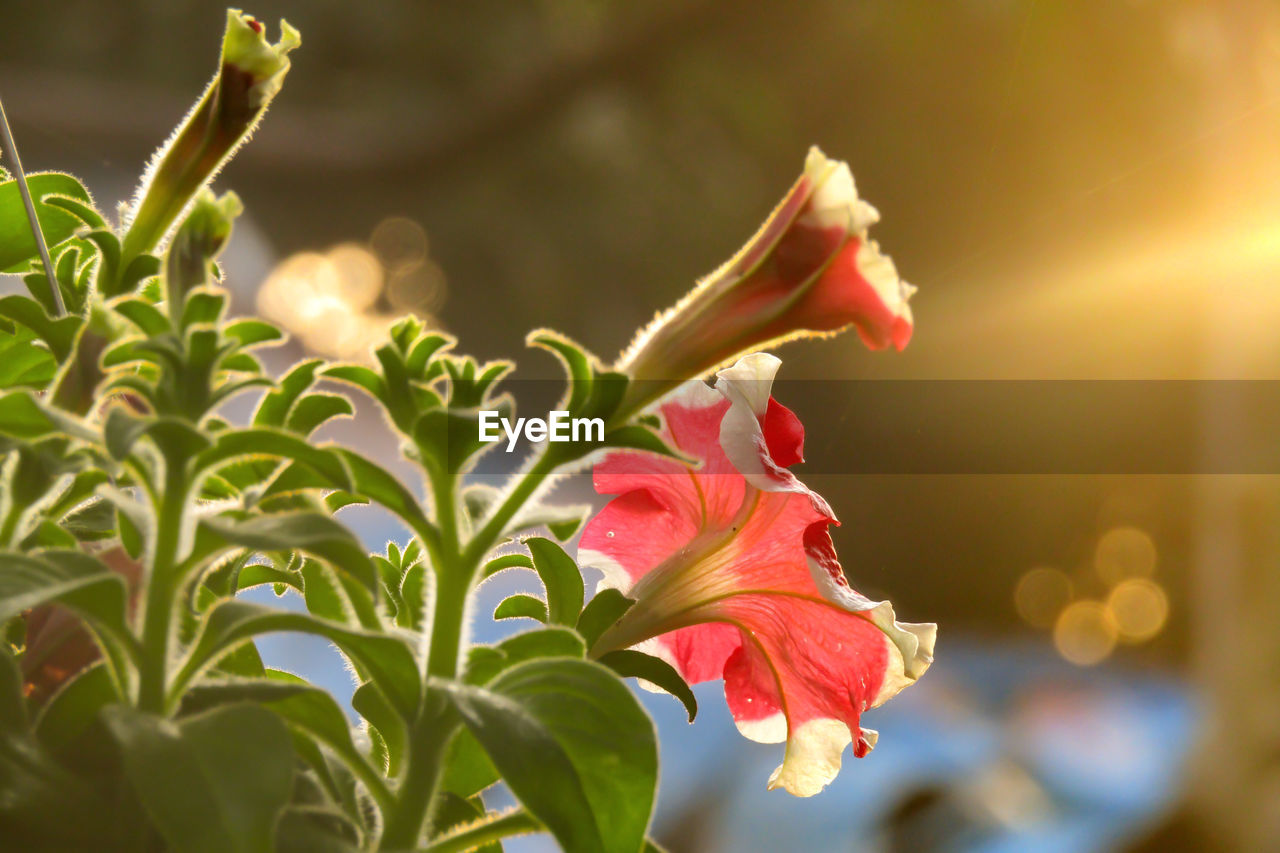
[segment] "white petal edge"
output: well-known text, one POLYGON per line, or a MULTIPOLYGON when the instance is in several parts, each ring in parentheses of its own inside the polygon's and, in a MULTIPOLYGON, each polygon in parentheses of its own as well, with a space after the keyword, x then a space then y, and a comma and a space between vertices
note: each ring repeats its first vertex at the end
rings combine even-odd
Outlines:
POLYGON ((851 234, 864 234, 868 228, 879 221, 880 215, 873 206, 859 198, 852 173, 847 163, 830 159, 816 146, 810 149, 806 159, 805 174, 815 187, 809 200, 807 210, 799 221, 806 225, 822 229, 841 227, 851 234))
POLYGON ((891 601, 872 601, 846 585, 837 582, 825 566, 811 557, 808 561, 811 576, 824 598, 849 612, 862 613, 884 634, 889 659, 878 693, 868 707, 877 707, 917 680, 929 667, 933 661, 937 627, 935 623, 898 623, 891 601))
POLYGON ((753 353, 742 358, 733 366, 718 372, 715 390, 731 403, 720 424, 720 444, 728 459, 751 485, 763 491, 806 491, 785 468, 772 464, 760 420, 767 411, 773 382, 781 363, 777 357, 767 353, 753 353))
POLYGON ((756 720, 739 720, 735 718, 735 726, 742 735, 752 741, 760 743, 781 743, 787 740, 787 723, 785 715, 781 710, 767 717, 756 720))
POLYGON ((891 258, 880 251, 878 243, 873 240, 864 240, 858 247, 856 258, 857 269, 862 278, 870 284, 877 296, 893 315, 912 321, 912 314, 908 301, 917 289, 901 279, 891 258))
POLYGON ((852 743, 851 731, 843 721, 831 718, 818 718, 809 720, 797 727, 788 739, 784 761, 772 774, 768 782, 768 790, 783 789, 796 797, 810 797, 822 791, 839 773, 843 751, 852 743))
POLYGON ((577 555, 579 565, 594 568, 600 571, 603 576, 596 587, 596 594, 605 589, 610 588, 616 589, 624 594, 628 592, 633 584, 630 576, 626 569, 617 561, 605 553, 592 549, 579 548, 577 555))

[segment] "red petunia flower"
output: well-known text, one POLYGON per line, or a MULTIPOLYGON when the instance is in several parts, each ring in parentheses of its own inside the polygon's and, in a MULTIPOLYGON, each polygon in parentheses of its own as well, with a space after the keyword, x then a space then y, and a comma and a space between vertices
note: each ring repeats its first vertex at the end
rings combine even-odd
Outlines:
POLYGON ((727 702, 740 731, 753 741, 787 743, 785 759, 768 782, 801 797, 816 794, 837 775, 846 745, 860 758, 873 748, 877 734, 858 725, 861 713, 884 702, 920 676, 932 661, 936 625, 899 623, 889 602, 873 602, 852 589, 845 580, 827 528, 837 522, 826 502, 786 469, 802 459, 803 428, 796 416, 771 397, 772 381, 780 362, 771 355, 755 354, 720 372, 714 389, 700 382, 687 383, 661 405, 668 442, 702 464, 694 469, 667 458, 632 452, 609 453, 593 470, 597 492, 618 495, 586 526, 580 544, 579 561, 605 572, 604 585, 617 587, 637 602, 594 646, 593 655, 635 645, 670 662, 691 684, 723 677, 727 702))
POLYGON ((730 362, 739 354, 793 338, 832 334, 852 325, 870 349, 905 348, 914 325, 908 300, 915 289, 900 278, 891 259, 868 236, 868 228, 880 219, 874 207, 859 198, 847 163, 831 160, 815 147, 809 151, 804 172, 759 231, 738 254, 642 331, 616 366, 639 382, 629 390, 628 411, 660 395, 664 389, 730 362))

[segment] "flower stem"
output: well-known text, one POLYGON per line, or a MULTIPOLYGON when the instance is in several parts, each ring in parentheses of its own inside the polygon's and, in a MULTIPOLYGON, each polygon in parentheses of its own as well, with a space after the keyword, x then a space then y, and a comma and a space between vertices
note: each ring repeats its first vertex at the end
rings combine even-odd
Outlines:
MULTIPOLYGON (((512 517, 531 497, 560 461, 546 451, 527 471, 483 527, 463 547, 458 530, 456 502, 457 475, 435 471, 430 478, 440 537, 440 558, 436 566, 437 583, 427 664, 427 678, 456 679, 461 658, 464 623, 480 563, 512 517)), ((443 769, 445 749, 461 722, 440 691, 427 691, 420 717, 410 722, 409 745, 404 776, 397 794, 397 804, 389 818, 380 844, 383 850, 415 849, 431 813, 443 769)))
POLYGON ((493 546, 505 527, 560 463, 556 455, 545 449, 542 454, 528 471, 522 475, 519 482, 485 524, 469 541, 463 555, 464 564, 474 568, 493 546))
POLYGON ((155 537, 151 563, 146 581, 146 593, 142 631, 142 655, 138 702, 139 709, 159 714, 164 712, 172 614, 179 576, 176 558, 186 505, 187 480, 183 461, 171 455, 165 455, 165 487, 155 514, 155 537))

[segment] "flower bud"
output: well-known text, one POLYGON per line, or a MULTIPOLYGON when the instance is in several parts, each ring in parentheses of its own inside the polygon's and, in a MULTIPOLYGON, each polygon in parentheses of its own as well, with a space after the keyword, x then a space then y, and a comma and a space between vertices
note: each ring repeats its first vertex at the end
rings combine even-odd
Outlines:
POLYGON ((912 334, 912 316, 907 300, 915 289, 900 279, 893 263, 867 235, 867 229, 880 218, 876 210, 858 197, 851 172, 844 162, 830 160, 816 147, 810 150, 802 176, 753 238, 730 261, 704 280, 673 308, 657 317, 638 337, 616 366, 635 380, 624 409, 632 412, 685 379, 696 377, 733 360, 741 353, 795 338, 829 335, 853 325, 869 349, 904 348, 912 334))
POLYGON ((151 250, 163 240, 193 198, 214 176, 254 128, 281 87, 290 64, 287 54, 301 43, 299 33, 286 22, 281 20, 281 39, 273 45, 267 41, 262 24, 237 10, 229 10, 219 71, 185 121, 154 156, 135 201, 124 240, 121 270, 135 257, 151 250))
POLYGON ((175 324, 180 318, 186 294, 195 287, 206 284, 211 279, 211 265, 230 237, 233 220, 244 210, 239 198, 234 192, 229 192, 218 198, 206 187, 198 194, 190 212, 182 223, 165 255, 164 274, 168 309, 175 324))

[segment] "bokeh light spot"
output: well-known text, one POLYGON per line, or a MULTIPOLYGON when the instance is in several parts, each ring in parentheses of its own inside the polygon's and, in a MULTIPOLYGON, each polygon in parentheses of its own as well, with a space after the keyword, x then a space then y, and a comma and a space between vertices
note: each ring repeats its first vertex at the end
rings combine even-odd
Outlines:
POLYGON ((343 243, 328 251, 328 257, 338 275, 339 297, 351 308, 364 311, 374 304, 383 288, 383 269, 377 257, 365 247, 354 243, 343 243))
POLYGON ((1129 578, 1145 578, 1154 575, 1157 562, 1157 550, 1152 538, 1143 530, 1129 526, 1119 526, 1107 531, 1099 540, 1095 551, 1094 568, 1098 575, 1109 584, 1116 585, 1129 578))
POLYGON ((1015 586, 1014 601, 1019 616, 1026 622, 1034 627, 1047 628, 1053 625, 1057 616, 1072 598, 1072 583, 1069 577, 1059 569, 1040 565, 1024 573, 1015 586))
POLYGON ((1150 639, 1161 631, 1168 617, 1169 607, 1167 595, 1159 585, 1147 579, 1130 579, 1122 582, 1112 590, 1107 601, 1107 608, 1121 638, 1130 642, 1142 642, 1150 639))
POLYGON ((370 247, 385 268, 391 273, 402 273, 419 267, 427 260, 429 245, 426 233, 422 226, 414 220, 401 216, 393 216, 382 220, 374 229, 370 238, 370 247))
POLYGON ((1072 603, 1060 614, 1054 627, 1053 635, 1055 647, 1063 658, 1076 665, 1085 666, 1095 665, 1106 659, 1114 649, 1117 641, 1117 629, 1111 618, 1108 608, 1099 602, 1091 600, 1080 600, 1072 603))

